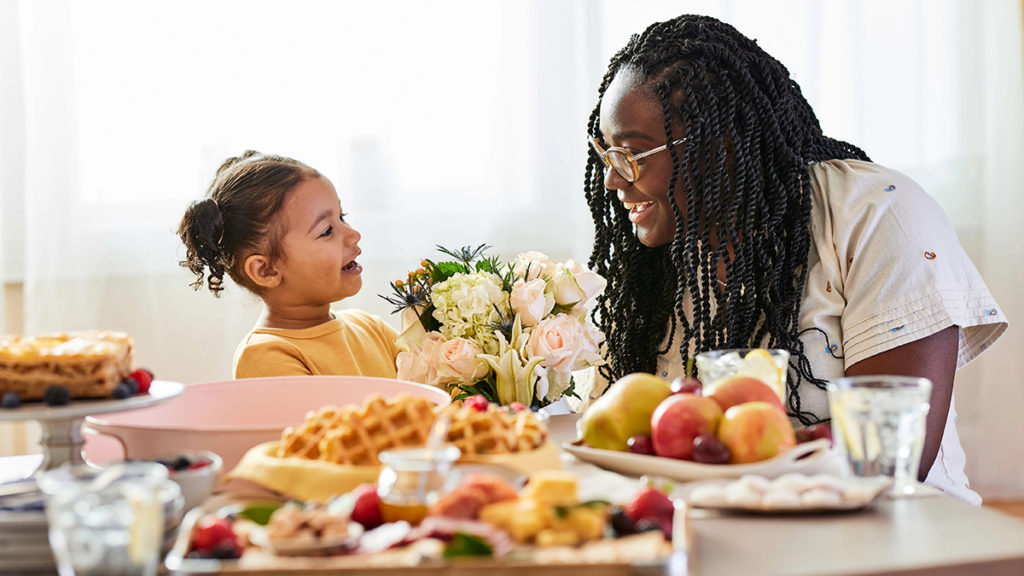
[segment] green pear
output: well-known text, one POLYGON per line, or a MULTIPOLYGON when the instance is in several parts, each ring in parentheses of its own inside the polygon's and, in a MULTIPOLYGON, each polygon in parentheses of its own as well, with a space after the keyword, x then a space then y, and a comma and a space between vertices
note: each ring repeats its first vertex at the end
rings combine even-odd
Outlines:
POLYGON ((632 373, 619 379, 598 399, 588 407, 579 421, 579 431, 584 442, 593 448, 622 451, 627 451, 627 440, 634 435, 651 435, 651 417, 656 407, 666 398, 671 395, 670 383, 649 373, 632 373))

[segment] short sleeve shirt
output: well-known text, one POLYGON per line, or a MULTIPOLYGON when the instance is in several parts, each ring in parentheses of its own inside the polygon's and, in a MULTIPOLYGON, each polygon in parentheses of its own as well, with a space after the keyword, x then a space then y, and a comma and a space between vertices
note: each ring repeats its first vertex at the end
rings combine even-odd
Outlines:
MULTIPOLYGON (((833 160, 812 164, 809 174, 812 191, 811 232, 807 278, 802 299, 799 322, 805 351, 815 377, 831 381, 845 375, 846 369, 862 360, 931 335, 953 325, 959 326, 958 370, 976 358, 1002 334, 1008 326, 1005 316, 957 239, 950 220, 940 206, 911 179, 895 170, 859 160, 833 160)), ((952 400, 939 452, 925 482, 954 496, 978 505, 980 497, 970 489, 964 469, 965 458, 956 429, 956 411, 952 400)), ((826 392, 805 380, 799 390, 801 408, 824 418, 829 414, 826 392)), ((683 373, 677 342, 658 361, 658 371, 664 377, 672 378, 683 373)))

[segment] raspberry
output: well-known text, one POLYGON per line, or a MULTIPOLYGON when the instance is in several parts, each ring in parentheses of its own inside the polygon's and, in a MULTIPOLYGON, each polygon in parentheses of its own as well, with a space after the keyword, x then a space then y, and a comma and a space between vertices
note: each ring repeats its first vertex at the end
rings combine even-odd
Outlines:
POLYGON ((651 521, 659 527, 666 538, 671 539, 672 525, 674 510, 674 506, 671 500, 662 492, 652 487, 646 487, 638 493, 634 499, 623 507, 623 511, 633 522, 635 531, 640 531, 643 526, 642 521, 651 521))
POLYGON ((71 393, 67 388, 60 386, 53 385, 48 387, 44 392, 43 398, 47 405, 54 406, 67 405, 71 398, 71 393))
POLYGON ((153 378, 153 373, 145 368, 139 368, 130 374, 129 378, 134 379, 138 385, 136 394, 145 394, 149 391, 153 378))
POLYGON ((485 396, 480 394, 467 398, 464 402, 464 404, 479 412, 486 412, 489 406, 489 402, 485 396))
POLYGON ((14 409, 19 407, 21 403, 19 395, 15 392, 8 392, 3 394, 2 400, 2 404, 3 408, 10 409, 14 409))
POLYGON ((133 395, 131 388, 128 384, 122 382, 116 386, 111 395, 115 399, 124 399, 129 397, 133 395))
POLYGON ((203 468, 209 466, 211 462, 204 460, 199 460, 191 463, 187 468, 187 470, 194 470, 203 468))
POLYGON ((520 402, 513 402, 508 406, 511 411, 516 412, 521 412, 525 410, 525 406, 520 402))
POLYGON ((220 547, 237 546, 238 542, 230 521, 223 518, 215 518, 211 516, 206 516, 198 522, 191 536, 191 546, 193 550, 200 552, 212 551, 220 547))

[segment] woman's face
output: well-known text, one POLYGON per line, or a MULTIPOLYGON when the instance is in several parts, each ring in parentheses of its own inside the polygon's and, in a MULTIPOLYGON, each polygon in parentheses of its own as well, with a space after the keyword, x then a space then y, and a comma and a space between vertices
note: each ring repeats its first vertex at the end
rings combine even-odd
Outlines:
MULTIPOLYGON (((676 220, 670 203, 668 187, 673 167, 670 152, 666 150, 638 160, 639 176, 632 184, 610 168, 605 171, 605 187, 616 191, 623 210, 629 210, 629 220, 633 223, 640 242, 649 247, 657 247, 671 243, 676 229, 676 220)), ((601 102, 599 128, 604 146, 625 148, 637 154, 666 144, 665 119, 660 102, 640 88, 634 73, 627 68, 617 73, 608 87, 601 102)), ((678 203, 685 216, 685 201, 678 203)), ((681 138, 682 134, 673 134, 674 139, 681 138)))

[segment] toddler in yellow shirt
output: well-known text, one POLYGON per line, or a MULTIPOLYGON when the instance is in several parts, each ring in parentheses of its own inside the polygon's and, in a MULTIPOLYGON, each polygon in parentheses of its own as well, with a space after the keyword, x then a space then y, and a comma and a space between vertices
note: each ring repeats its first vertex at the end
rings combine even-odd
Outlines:
POLYGON ((359 310, 332 311, 331 304, 358 293, 362 285, 359 242, 360 234, 346 223, 337 192, 329 180, 314 169, 294 159, 250 151, 229 159, 221 165, 204 198, 189 205, 177 231, 186 247, 186 260, 180 263, 197 276, 192 285, 197 290, 205 284, 218 297, 226 275, 261 298, 265 307, 253 330, 241 342, 234 356, 234 378, 298 375, 357 375, 396 378, 397 332, 379 318, 359 310))

